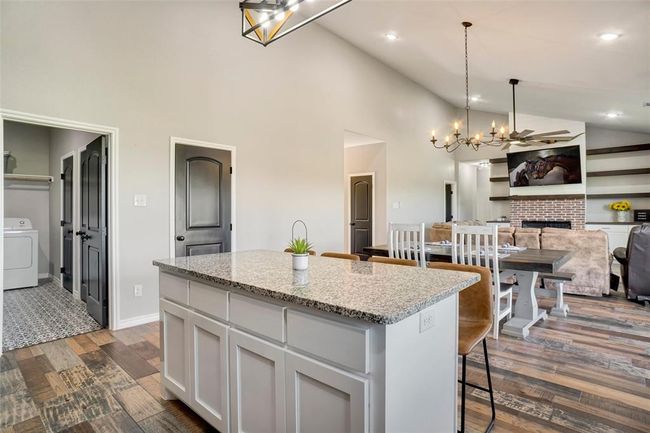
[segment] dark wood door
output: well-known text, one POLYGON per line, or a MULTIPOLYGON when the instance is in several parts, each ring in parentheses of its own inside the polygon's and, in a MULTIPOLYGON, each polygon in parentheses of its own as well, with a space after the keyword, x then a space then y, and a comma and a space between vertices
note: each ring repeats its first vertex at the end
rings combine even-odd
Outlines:
POLYGON ((86 300, 88 313, 102 326, 108 326, 108 320, 107 229, 107 168, 106 137, 99 137, 88 145, 81 154, 80 163, 81 187, 81 229, 78 233, 81 239, 81 297, 86 300))
POLYGON ((72 293, 73 289, 73 247, 74 241, 73 218, 73 157, 71 156, 63 160, 61 178, 62 200, 61 198, 62 218, 61 222, 62 230, 62 241, 61 276, 63 287, 72 293))
POLYGON ((355 176, 351 177, 350 190, 350 213, 351 217, 350 224, 350 229, 351 239, 350 248, 352 253, 363 253, 363 248, 372 245, 373 240, 372 237, 372 211, 373 207, 372 198, 372 191, 373 187, 372 180, 372 176, 355 176))
POLYGON ((177 257, 227 252, 231 251, 231 153, 224 150, 177 144, 175 151, 175 253, 177 257))
POLYGON ((452 185, 450 184, 445 184, 445 222, 452 221, 453 219, 452 208, 453 192, 452 185))

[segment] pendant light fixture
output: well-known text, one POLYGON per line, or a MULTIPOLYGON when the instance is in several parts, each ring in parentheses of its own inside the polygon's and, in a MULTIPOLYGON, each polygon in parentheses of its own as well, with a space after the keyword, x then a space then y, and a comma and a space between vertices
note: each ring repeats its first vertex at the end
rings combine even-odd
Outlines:
POLYGON ((331 12, 352 0, 341 0, 323 9, 319 9, 319 3, 311 0, 243 0, 238 4, 242 14, 242 36, 253 41, 265 46, 285 36, 303 26, 331 12))
POLYGON ((491 139, 484 139, 482 133, 478 133, 473 136, 470 133, 470 108, 468 60, 468 28, 472 26, 472 22, 461 22, 464 28, 465 54, 465 105, 466 117, 465 126, 466 136, 461 135, 459 122, 454 122, 454 131, 451 135, 453 139, 448 135, 445 137, 444 144, 437 144, 438 141, 433 130, 431 141, 435 148, 448 150, 446 152, 452 152, 462 146, 470 147, 477 151, 482 146, 500 146, 504 144, 503 140, 507 140, 505 127, 501 127, 499 132, 496 131, 496 125, 493 120, 489 134, 491 139))

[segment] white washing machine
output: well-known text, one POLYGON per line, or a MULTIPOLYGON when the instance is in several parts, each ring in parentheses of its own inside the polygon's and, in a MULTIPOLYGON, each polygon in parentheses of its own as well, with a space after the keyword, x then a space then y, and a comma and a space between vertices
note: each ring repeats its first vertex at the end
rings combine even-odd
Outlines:
POLYGON ((3 289, 6 290, 20 288, 38 286, 38 230, 33 229, 30 219, 25 218, 4 218, 4 280, 3 289))

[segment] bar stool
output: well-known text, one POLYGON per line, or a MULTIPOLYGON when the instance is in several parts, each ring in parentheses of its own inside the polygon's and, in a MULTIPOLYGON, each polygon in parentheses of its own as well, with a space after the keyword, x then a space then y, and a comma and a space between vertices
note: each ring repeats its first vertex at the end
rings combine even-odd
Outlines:
POLYGON ((490 422, 484 433, 491 432, 495 422, 496 412, 490 371, 486 338, 490 331, 492 324, 492 305, 494 297, 492 295, 491 273, 489 269, 479 266, 434 262, 429 262, 428 268, 478 273, 481 277, 480 281, 460 292, 459 297, 459 332, 458 355, 462 356, 462 379, 458 382, 462 384, 461 399, 461 426, 458 432, 465 433, 465 415, 466 385, 489 393, 492 413, 490 422), (466 382, 467 369, 466 364, 466 357, 482 340, 488 388, 466 382))
MULTIPOLYGON (((283 251, 286 253, 293 253, 293 250, 291 248, 287 248, 283 251)), ((316 252, 312 250, 309 250, 308 253, 308 255, 315 256, 316 254, 316 252)))
POLYGON ((321 254, 321 257, 327 257, 332 258, 345 259, 353 261, 360 261, 360 257, 356 255, 352 254, 333 252, 325 252, 321 254))
POLYGON ((406 259, 394 258, 379 256, 373 256, 368 259, 368 262, 382 263, 387 264, 399 265, 408 266, 412 266, 417 267, 419 263, 415 260, 406 259))

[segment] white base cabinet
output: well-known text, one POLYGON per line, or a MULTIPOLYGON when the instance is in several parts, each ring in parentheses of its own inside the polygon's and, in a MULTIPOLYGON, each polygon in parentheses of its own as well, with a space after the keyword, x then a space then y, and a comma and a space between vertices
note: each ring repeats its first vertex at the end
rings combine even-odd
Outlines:
POLYGON ((182 400, 221 433, 299 433, 367 433, 410 432, 448 433, 456 431, 456 413, 458 296, 454 295, 394 324, 384 325, 346 318, 219 287, 211 287, 161 272, 161 282, 166 286, 160 300, 161 322, 161 383, 163 396, 182 400), (199 287, 200 298, 192 290, 199 287))
POLYGON ((232 432, 274 432, 278 433, 286 431, 285 411, 284 352, 281 348, 257 338, 238 331, 230 329, 230 360, 231 364, 230 375, 232 385, 231 392, 232 416, 232 432))
POLYGON ((286 358, 287 420, 287 431, 294 433, 368 433, 368 380, 352 375, 324 364, 293 353, 287 353, 286 358))

